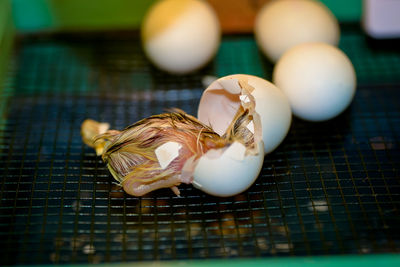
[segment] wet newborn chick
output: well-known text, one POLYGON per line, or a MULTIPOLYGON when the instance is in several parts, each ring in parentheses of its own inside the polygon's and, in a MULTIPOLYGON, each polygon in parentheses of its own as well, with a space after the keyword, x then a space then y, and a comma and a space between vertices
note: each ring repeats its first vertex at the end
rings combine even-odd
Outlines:
POLYGON ((100 126, 105 126, 90 119, 83 122, 81 130, 85 143, 94 148, 102 158, 113 176, 128 194, 136 196, 141 196, 151 191, 161 188, 170 188, 179 196, 178 184, 183 183, 190 184, 192 180, 192 173, 197 160, 210 149, 222 148, 230 144, 231 140, 221 137, 210 128, 199 121, 194 117, 176 109, 171 112, 152 116, 139 121, 121 131, 113 130, 104 131, 99 128, 97 132, 93 130, 95 122, 100 126), (90 134, 85 134, 89 130, 90 134), (93 135, 91 139, 89 135, 93 135))

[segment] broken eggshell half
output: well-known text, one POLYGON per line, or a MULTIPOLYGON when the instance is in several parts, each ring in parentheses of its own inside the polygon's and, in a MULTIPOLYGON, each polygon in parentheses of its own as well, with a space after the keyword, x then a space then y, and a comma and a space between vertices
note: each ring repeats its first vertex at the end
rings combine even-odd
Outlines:
POLYGON ((209 151, 199 159, 193 174, 193 180, 192 185, 197 188, 211 195, 222 197, 229 197, 240 193, 248 189, 254 182, 257 178, 262 168, 264 157, 262 140, 257 146, 255 153, 246 153, 246 147, 241 143, 235 142, 223 151, 219 150, 211 150, 209 151))
POLYGON ((198 119, 202 122, 209 126, 220 135, 224 134, 234 117, 240 107, 249 103, 249 101, 254 101, 255 111, 260 116, 261 125, 262 139, 264 143, 264 154, 270 153, 279 146, 286 136, 290 128, 292 117, 289 101, 282 91, 273 84, 264 79, 251 75, 239 74, 235 74, 220 78, 209 85, 209 87, 203 92, 198 109, 198 119))
MULTIPOLYGON (((252 93, 255 89, 247 83, 247 79, 244 78, 240 79, 228 79, 222 81, 222 88, 226 89, 226 98, 216 98, 224 103, 213 117, 214 121, 201 121, 204 123, 208 122, 215 132, 233 142, 228 147, 216 150, 214 149, 210 150, 199 159, 193 174, 193 186, 209 194, 224 197, 236 195, 246 190, 254 183, 260 172, 263 164, 264 156, 264 145, 262 138, 261 120, 259 115, 256 111, 256 102, 252 93)), ((223 92, 217 90, 217 96, 223 95, 223 92)), ((215 81, 209 88, 216 85, 215 81)), ((221 88, 220 82, 216 88, 221 88)))

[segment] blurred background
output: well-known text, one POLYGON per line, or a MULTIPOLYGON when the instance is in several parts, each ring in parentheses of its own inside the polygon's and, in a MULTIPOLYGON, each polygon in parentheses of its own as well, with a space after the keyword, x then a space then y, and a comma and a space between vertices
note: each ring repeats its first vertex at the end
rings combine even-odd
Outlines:
POLYGON ((357 91, 351 106, 339 116, 326 122, 312 123, 294 117, 287 138, 276 150, 266 156, 260 176, 250 188, 237 196, 224 198, 212 197, 188 185, 180 185, 181 197, 176 197, 166 188, 139 198, 127 195, 114 182, 102 160, 81 141, 80 124, 87 118, 109 122, 114 129, 121 129, 135 121, 162 112, 171 107, 178 107, 195 116, 207 80, 235 73, 251 74, 271 80, 274 65, 260 51, 253 34, 254 19, 260 9, 268 0, 208 0, 217 13, 223 33, 217 53, 207 65, 191 73, 179 76, 169 74, 154 67, 144 55, 139 29, 146 12, 155 1, 131 0, 0 0, 0 265, 117 263, 147 261, 150 266, 174 266, 178 264, 209 267, 219 264, 230 266, 301 266, 305 264, 319 266, 355 265, 372 266, 399 266, 400 238, 400 58, 398 20, 389 18, 399 18, 398 0, 321 0, 338 19, 341 33, 338 46, 353 63, 357 79, 357 91), (392 30, 387 34, 380 31, 385 23, 392 30), (377 3, 389 4, 383 9, 377 8, 377 3), (377 19, 386 22, 375 28, 377 19))
MULTIPOLYGON (((141 21, 146 11, 156 0, 141 1, 139 0, 116 0, 112 1, 106 0, 87 0, 83 1, 75 0, 6 0, 11 2, 13 9, 12 11, 16 28, 21 32, 54 31, 65 30, 69 31, 82 30, 127 29, 138 29, 141 21)), ((223 31, 227 33, 236 32, 252 32, 253 22, 256 13, 262 5, 270 0, 207 0, 215 9, 218 14, 223 31)), ((341 22, 353 22, 360 21, 362 12, 362 0, 321 0, 335 15, 341 22)))

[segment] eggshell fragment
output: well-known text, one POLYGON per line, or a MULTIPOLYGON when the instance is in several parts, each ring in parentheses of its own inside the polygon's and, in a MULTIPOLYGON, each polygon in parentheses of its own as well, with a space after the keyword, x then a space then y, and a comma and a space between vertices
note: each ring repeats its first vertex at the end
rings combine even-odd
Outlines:
POLYGON ((224 134, 235 115, 239 107, 248 103, 249 99, 243 92, 244 90, 251 91, 250 96, 255 100, 255 111, 260 117, 261 123, 262 139, 264 142, 264 153, 270 153, 283 141, 290 127, 291 121, 291 111, 289 103, 286 96, 273 84, 261 78, 252 75, 236 74, 223 77, 215 81, 204 91, 199 104, 198 111, 198 119, 202 122, 212 127, 214 131, 221 135, 224 134))
POLYGON ((254 124, 252 121, 247 125, 247 129, 250 129, 248 130, 254 134, 255 133, 254 124))
POLYGON ((273 73, 273 82, 285 93, 289 100, 294 115, 303 119, 311 121, 322 121, 331 119, 335 117, 345 110, 350 104, 355 94, 356 88, 356 75, 352 64, 348 57, 340 50, 333 46, 322 43, 306 43, 294 47, 284 54, 275 66, 273 73))
POLYGON ((220 28, 217 16, 212 8, 206 1, 194 0, 163 0, 157 2, 149 9, 141 25, 141 32, 143 48, 147 56, 154 65, 165 71, 176 74, 183 74, 191 72, 202 67, 212 59, 218 49, 220 42, 220 28))
POLYGON ((155 153, 160 165, 162 169, 165 169, 173 160, 179 156, 179 151, 182 147, 182 145, 176 142, 175 142, 169 141, 171 142, 167 142, 155 149, 155 153))
POLYGON ((264 157, 262 140, 257 147, 258 152, 253 155, 246 155, 245 152, 246 148, 240 143, 234 143, 224 151, 220 150, 211 150, 201 157, 198 162, 193 174, 194 179, 192 183, 193 186, 211 195, 222 197, 232 196, 240 193, 248 189, 254 182, 257 178, 262 168, 264 157))
POLYGON ((255 22, 254 32, 257 43, 261 50, 272 62, 276 62, 285 51, 298 44, 309 42, 322 42, 334 45, 338 44, 340 36, 340 28, 337 20, 330 10, 324 4, 319 1, 311 0, 280 0, 267 2, 258 13, 255 22))

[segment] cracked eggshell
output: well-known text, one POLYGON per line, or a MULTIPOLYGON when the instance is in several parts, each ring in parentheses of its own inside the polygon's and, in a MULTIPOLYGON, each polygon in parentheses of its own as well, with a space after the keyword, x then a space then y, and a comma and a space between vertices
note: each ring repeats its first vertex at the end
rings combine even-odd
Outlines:
POLYGON ((142 43, 145 53, 150 61, 160 69, 175 74, 183 74, 191 72, 202 67, 212 59, 216 53, 220 43, 220 27, 217 15, 213 9, 206 1, 194 0, 162 0, 155 3, 149 10, 145 16, 141 26, 141 33, 142 43))
POLYGON ((258 153, 249 155, 245 154, 246 148, 241 143, 235 142, 223 151, 215 150, 211 150, 209 151, 199 159, 193 174, 194 179, 192 183, 193 186, 211 195, 222 197, 229 197, 241 193, 250 187, 257 178, 262 168, 264 157, 262 140, 257 147, 258 153))
POLYGON ((264 143, 264 154, 272 152, 284 139, 287 134, 291 124, 292 116, 289 102, 287 98, 280 89, 271 83, 261 78, 255 76, 242 74, 236 74, 223 77, 215 81, 203 92, 198 109, 198 119, 202 122, 212 127, 214 131, 221 135, 225 134, 225 131, 233 119, 239 107, 246 101, 241 94, 241 88, 238 82, 240 80, 246 81, 254 89, 251 93, 255 100, 255 110, 259 115, 261 120, 262 136, 264 143))

